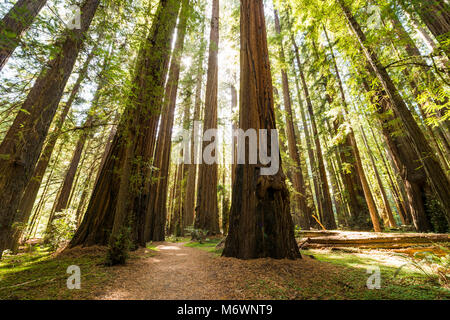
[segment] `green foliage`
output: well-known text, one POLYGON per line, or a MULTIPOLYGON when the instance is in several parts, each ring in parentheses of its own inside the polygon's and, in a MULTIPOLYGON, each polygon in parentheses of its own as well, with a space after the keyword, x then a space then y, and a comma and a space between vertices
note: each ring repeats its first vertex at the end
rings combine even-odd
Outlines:
POLYGON ((301 237, 301 230, 302 230, 300 226, 299 225, 295 225, 294 234, 295 232, 295 237, 297 238, 301 237))
POLYGON ((73 236, 76 229, 76 221, 70 218, 74 216, 70 214, 70 210, 64 210, 64 213, 62 213, 62 217, 54 220, 49 230, 50 230, 46 237, 46 244, 48 244, 51 250, 55 250, 67 243, 73 236))
POLYGON ((425 204, 426 209, 426 213, 432 225, 433 231, 439 233, 445 233, 450 232, 450 229, 445 215, 439 202, 433 197, 427 197, 427 201, 425 204))
POLYGON ((201 245, 205 240, 208 233, 208 231, 207 230, 199 229, 195 229, 193 228, 190 233, 191 235, 191 239, 194 241, 198 241, 201 245))
POLYGON ((402 268, 405 266, 411 266, 419 271, 432 281, 437 281, 442 287, 446 288, 450 288, 450 250, 447 248, 442 246, 436 245, 436 248, 443 252, 443 254, 438 254, 434 251, 428 251, 416 252, 413 257, 403 254, 397 254, 408 262, 399 267, 394 276, 397 276, 402 268))
POLYGON ((129 252, 132 244, 130 240, 131 228, 127 227, 123 227, 121 231, 118 236, 112 239, 111 240, 109 245, 105 264, 108 266, 121 265, 125 264, 129 256, 129 252))

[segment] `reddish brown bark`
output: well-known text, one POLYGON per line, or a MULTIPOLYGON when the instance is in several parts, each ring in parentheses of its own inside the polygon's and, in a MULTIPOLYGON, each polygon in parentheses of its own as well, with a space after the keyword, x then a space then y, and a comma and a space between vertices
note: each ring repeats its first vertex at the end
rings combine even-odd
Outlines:
MULTIPOLYGON (((220 234, 218 204, 217 192, 218 174, 218 167, 216 162, 211 164, 205 163, 205 159, 202 159, 202 164, 199 165, 196 215, 194 225, 196 229, 206 230, 211 234, 220 234)), ((212 7, 212 12, 209 55, 205 104, 205 114, 204 118, 203 133, 208 130, 217 128, 218 72, 218 57, 219 35, 219 0, 213 0, 212 7)), ((204 141, 202 150, 204 150, 211 142, 204 141)), ((216 145, 219 142, 215 141, 216 145)))
MULTIPOLYGON (((245 259, 266 257, 279 258, 297 258, 301 257, 295 240, 292 220, 289 210, 289 194, 285 181, 285 176, 281 167, 275 176, 260 176, 260 166, 248 164, 249 143, 247 139, 245 146, 247 164, 240 164, 236 166, 236 177, 233 187, 232 204, 230 216, 230 227, 223 255, 245 259)), ((263 0, 241 0, 241 70, 240 103, 240 128, 245 131, 249 129, 276 129, 271 71, 268 56, 267 38, 263 4, 263 0)), ((268 146, 268 153, 272 149, 268 146)))
MULTIPOLYGON (((135 245, 142 241, 142 235, 138 234, 137 226, 141 226, 145 215, 148 196, 145 191, 136 196, 136 191, 143 191, 142 185, 133 185, 131 190, 127 176, 131 172, 127 167, 139 154, 146 162, 152 157, 156 138, 156 133, 163 96, 164 82, 166 78, 170 54, 170 46, 180 3, 174 0, 161 0, 149 33, 139 52, 133 82, 134 84, 130 99, 130 107, 126 108, 119 125, 110 150, 96 184, 83 220, 70 244, 71 247, 78 245, 103 245, 108 243, 114 221, 116 225, 114 236, 122 229, 129 220, 135 222, 132 234, 135 245), (117 203, 126 206, 117 209, 117 203), (119 191, 122 186, 122 192, 119 196, 119 191), (133 193, 128 195, 127 190, 133 193)), ((141 161, 136 162, 146 168, 133 167, 134 172, 140 172, 135 177, 144 177, 139 183, 148 183, 147 165, 141 161)))
POLYGON ((4 16, 0 22, 0 72, 9 58, 19 44, 22 36, 26 30, 30 27, 35 18, 39 13, 43 6, 46 4, 47 0, 18 0, 8 13, 4 16))
POLYGON ((426 173, 445 213, 448 222, 450 225, 450 183, 445 173, 434 155, 424 135, 420 129, 399 93, 395 85, 386 70, 381 64, 375 52, 371 47, 367 45, 367 40, 359 25, 344 2, 344 0, 338 0, 349 25, 357 39, 371 67, 379 80, 389 99, 391 107, 397 117, 399 117, 409 138, 414 151, 419 155, 424 167, 426 173))
POLYGON ((61 46, 56 56, 44 67, 21 107, 23 111, 19 112, 0 146, 0 188, 2 192, 0 196, 0 247, 0 252, 3 251, 8 242, 8 235, 23 193, 32 176, 50 126, 67 82, 84 41, 85 34, 89 27, 99 4, 100 0, 86 0, 82 8, 81 29, 72 30, 60 40, 61 46))

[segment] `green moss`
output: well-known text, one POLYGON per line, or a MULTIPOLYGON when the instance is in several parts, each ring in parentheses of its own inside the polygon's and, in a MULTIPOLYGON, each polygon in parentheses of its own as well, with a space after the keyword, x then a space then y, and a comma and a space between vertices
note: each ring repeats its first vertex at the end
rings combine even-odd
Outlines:
POLYGON ((110 276, 103 264, 104 260, 104 254, 88 254, 77 257, 54 257, 45 249, 40 249, 35 252, 22 254, 14 256, 5 256, 0 263, 0 299, 40 300, 61 299, 87 299, 92 298, 93 294, 101 288, 103 284, 110 276), (70 265, 76 265, 80 267, 81 271, 81 289, 77 290, 69 290, 67 287, 67 280, 70 275, 66 273, 67 269, 70 265))

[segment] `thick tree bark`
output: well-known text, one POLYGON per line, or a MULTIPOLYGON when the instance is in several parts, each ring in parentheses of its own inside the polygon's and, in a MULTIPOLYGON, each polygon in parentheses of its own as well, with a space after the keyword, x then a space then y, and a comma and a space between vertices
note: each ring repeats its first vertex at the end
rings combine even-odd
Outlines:
MULTIPOLYGON (((232 204, 230 216, 230 227, 223 254, 225 256, 246 259, 267 257, 278 258, 297 258, 301 257, 294 235, 292 220, 289 210, 289 194, 285 181, 285 176, 281 167, 275 176, 260 176, 260 166, 246 163, 237 165, 235 182, 233 186, 232 204)), ((268 55, 267 38, 263 5, 263 0, 241 0, 241 70, 240 103, 240 126, 242 130, 276 129, 274 110, 272 79, 268 55)), ((245 141, 246 161, 248 161, 249 141, 245 141)), ((273 148, 268 147, 268 153, 273 148)))
MULTIPOLYGON (((55 126, 52 133, 49 135, 48 140, 41 154, 38 162, 34 170, 33 176, 27 186, 24 192, 17 212, 17 216, 14 222, 22 224, 25 223, 29 220, 32 210, 34 204, 45 173, 49 164, 51 157, 62 127, 75 99, 77 96, 82 83, 86 76, 90 62, 92 61, 95 51, 95 47, 88 56, 83 66, 79 72, 79 75, 71 91, 68 101, 64 104, 64 108, 56 121, 55 126)), ((15 230, 12 238, 11 247, 15 247, 22 234, 21 230, 15 230)))
POLYGON ((36 17, 44 5, 46 4, 47 0, 18 0, 8 13, 4 16, 0 22, 0 72, 5 65, 7 61, 19 44, 22 36, 26 30, 30 27, 36 17))
POLYGON ((67 82, 84 41, 85 35, 90 25, 99 4, 100 0, 86 0, 82 8, 81 29, 67 31, 59 51, 55 58, 44 68, 30 91, 21 108, 23 111, 19 112, 0 146, 0 152, 2 156, 0 162, 0 188, 2 192, 0 196, 0 245, 0 252, 3 251, 8 242, 8 237, 22 194, 30 180, 42 149, 42 147, 67 82))
POLYGON ((381 83, 390 101, 390 106, 397 117, 399 117, 403 124, 409 139, 411 139, 414 150, 420 157, 427 175, 445 213, 448 223, 450 223, 450 183, 445 173, 439 163, 435 158, 431 149, 424 135, 415 121, 386 70, 381 64, 376 54, 367 44, 366 38, 360 27, 343 0, 337 0, 341 7, 351 29, 359 42, 362 49, 366 57, 377 77, 381 83))
MULTIPOLYGON (((126 189, 130 191, 128 178, 121 186, 125 189, 119 197, 119 192, 122 176, 126 178, 129 162, 135 159, 134 155, 143 155, 142 160, 147 161, 152 157, 156 138, 156 131, 158 124, 164 85, 167 73, 170 53, 170 45, 178 14, 180 3, 174 0, 161 0, 149 33, 140 50, 135 70, 133 91, 130 97, 129 106, 125 109, 109 152, 96 184, 83 220, 69 246, 86 245, 104 245, 108 243, 114 220, 116 225, 115 231, 120 231, 128 217, 132 217, 132 221, 139 221, 135 226, 142 225, 142 219, 145 214, 148 195, 141 193, 141 202, 144 206, 138 209, 128 210, 124 207, 119 210, 119 215, 116 220, 116 207, 118 202, 125 203, 131 208, 137 208, 134 204, 140 199, 134 195, 127 195, 126 189)), ((145 177, 142 182, 148 182, 147 170, 143 169, 136 177, 145 177)), ((137 229, 133 228, 133 240, 138 243, 137 229)), ((133 185, 133 191, 142 191, 142 187, 133 185)), ((138 171, 138 167, 133 169, 138 171)))
POLYGON ((165 234, 164 229, 166 224, 167 210, 166 205, 167 201, 168 183, 172 142, 172 133, 179 82, 181 56, 183 52, 185 35, 186 33, 188 14, 190 13, 190 5, 188 0, 183 0, 182 7, 178 29, 178 34, 173 53, 172 58, 168 81, 166 87, 165 99, 158 138, 154 158, 154 166, 159 169, 155 174, 156 182, 150 188, 148 209, 146 216, 144 228, 142 231, 145 242, 152 241, 159 241, 164 240, 165 234))
MULTIPOLYGON (((307 196, 305 182, 301 166, 301 156, 297 147, 297 140, 295 134, 293 119, 293 115, 291 103, 291 97, 287 72, 284 66, 281 70, 283 93, 283 97, 286 114, 286 128, 288 141, 289 153, 290 158, 293 160, 294 166, 292 171, 293 185, 296 192, 294 197, 297 209, 294 213, 294 217, 297 218, 302 229, 308 230, 310 227, 310 223, 309 219, 311 215, 311 211, 307 203, 307 196)), ((282 65, 285 65, 286 61, 284 49, 283 40, 279 38, 279 57, 282 65)), ((277 10, 274 10, 275 24, 276 33, 281 37, 281 27, 277 10)))
MULTIPOLYGON (((205 159, 203 159, 202 164, 199 165, 199 174, 196 215, 194 225, 196 229, 207 230, 209 234, 220 234, 217 192, 218 174, 218 169, 217 162, 210 164, 205 163, 205 159)), ((217 94, 218 88, 218 57, 219 35, 219 0, 213 0, 212 8, 211 31, 210 38, 209 57, 207 79, 205 105, 205 111, 203 133, 210 129, 217 129, 217 104, 218 98, 217 94)), ((204 140, 202 151, 210 144, 204 140)), ((218 156, 215 150, 215 156, 218 156)), ((219 141, 215 141, 216 145, 219 141)))

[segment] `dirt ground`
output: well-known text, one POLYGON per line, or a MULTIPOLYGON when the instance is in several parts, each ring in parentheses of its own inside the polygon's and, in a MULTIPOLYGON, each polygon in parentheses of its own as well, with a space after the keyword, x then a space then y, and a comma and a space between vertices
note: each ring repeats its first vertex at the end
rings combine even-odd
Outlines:
MULTIPOLYGON (((392 294, 392 289, 382 290, 369 290, 366 285, 368 275, 365 269, 352 269, 317 260, 307 255, 303 255, 303 259, 288 260, 261 259, 246 261, 230 258, 220 257, 212 253, 194 248, 186 247, 184 243, 154 243, 157 249, 156 255, 148 258, 132 260, 124 266, 115 268, 115 275, 112 280, 102 291, 107 293, 96 295, 93 299, 161 299, 192 300, 211 299, 215 300, 228 299, 351 299, 369 298, 385 299, 396 298, 392 294)), ((441 298, 448 299, 445 295, 441 298)))

